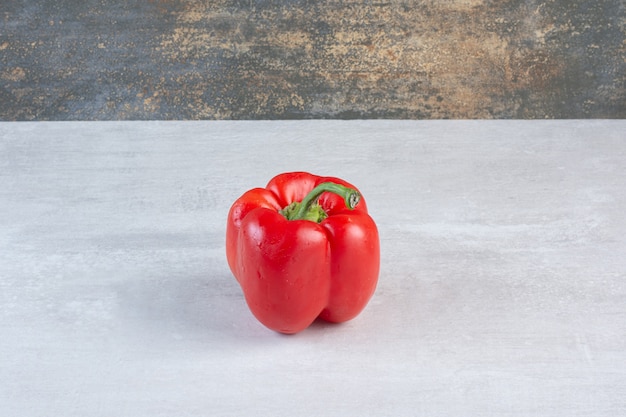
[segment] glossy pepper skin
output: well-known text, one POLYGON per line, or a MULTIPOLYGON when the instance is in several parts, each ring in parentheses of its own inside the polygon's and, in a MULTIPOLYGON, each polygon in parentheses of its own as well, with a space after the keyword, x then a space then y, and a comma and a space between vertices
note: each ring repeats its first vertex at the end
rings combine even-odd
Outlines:
POLYGON ((374 293, 378 279, 380 260, 380 248, 377 227, 367 211, 366 203, 356 188, 347 182, 337 178, 317 176, 306 172, 294 172, 277 175, 264 188, 255 188, 244 193, 232 206, 228 215, 226 237, 226 251, 229 267, 240 285, 250 310, 261 323, 275 331, 288 334, 296 333, 306 328, 318 317, 329 322, 342 322, 352 319, 362 311, 374 293), (315 189, 322 188, 328 183, 341 185, 355 191, 357 204, 351 209, 347 198, 329 191, 322 192, 316 200, 318 206, 311 206, 309 219, 288 220, 280 211, 302 201, 315 189))

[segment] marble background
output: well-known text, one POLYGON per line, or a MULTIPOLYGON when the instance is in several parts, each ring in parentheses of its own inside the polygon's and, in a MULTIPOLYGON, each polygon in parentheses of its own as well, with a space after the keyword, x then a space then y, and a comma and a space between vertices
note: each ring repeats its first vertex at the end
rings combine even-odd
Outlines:
POLYGON ((620 118, 626 117, 626 51, 625 8, 623 0, 418 0, 414 1, 266 0, 54 0, 2 0, 0 7, 0 120, 101 120, 375 118, 425 119, 462 118, 620 118))

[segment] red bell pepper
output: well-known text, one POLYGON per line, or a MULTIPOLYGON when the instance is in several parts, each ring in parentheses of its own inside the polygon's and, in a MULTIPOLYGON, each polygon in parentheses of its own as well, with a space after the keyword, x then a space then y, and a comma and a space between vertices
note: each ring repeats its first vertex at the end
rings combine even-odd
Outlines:
POLYGON ((226 251, 229 267, 240 285, 250 310, 259 321, 270 329, 287 334, 296 333, 306 328, 318 317, 329 322, 344 322, 357 316, 372 297, 377 284, 380 261, 380 248, 377 227, 367 211, 366 203, 354 186, 338 178, 322 177, 303 172, 281 174, 271 179, 265 188, 255 188, 246 192, 233 204, 228 215, 226 237, 226 251))

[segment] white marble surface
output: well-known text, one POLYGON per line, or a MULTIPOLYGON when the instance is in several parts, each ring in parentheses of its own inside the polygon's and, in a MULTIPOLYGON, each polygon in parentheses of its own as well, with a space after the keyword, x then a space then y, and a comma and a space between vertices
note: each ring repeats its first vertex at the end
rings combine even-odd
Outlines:
POLYGON ((626 416, 626 122, 598 121, 398 121, 1 123, 0 128, 0 411, 5 416, 626 416), (296 336, 283 336, 263 328, 249 313, 240 290, 227 267, 224 251, 225 218, 231 203, 247 189, 263 185, 272 175, 293 169, 343 177, 361 188, 381 232, 382 263, 378 291, 358 318, 342 325, 316 324, 296 336))

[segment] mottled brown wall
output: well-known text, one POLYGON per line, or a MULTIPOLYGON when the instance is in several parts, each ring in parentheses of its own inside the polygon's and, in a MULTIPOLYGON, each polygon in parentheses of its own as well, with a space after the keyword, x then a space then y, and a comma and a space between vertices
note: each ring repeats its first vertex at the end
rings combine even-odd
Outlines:
POLYGON ((267 0, 56 0, 2 0, 0 7, 0 120, 137 119, 417 118, 624 118, 626 114, 626 20, 623 0, 554 0, 550 1, 474 0, 409 1, 267 0))

